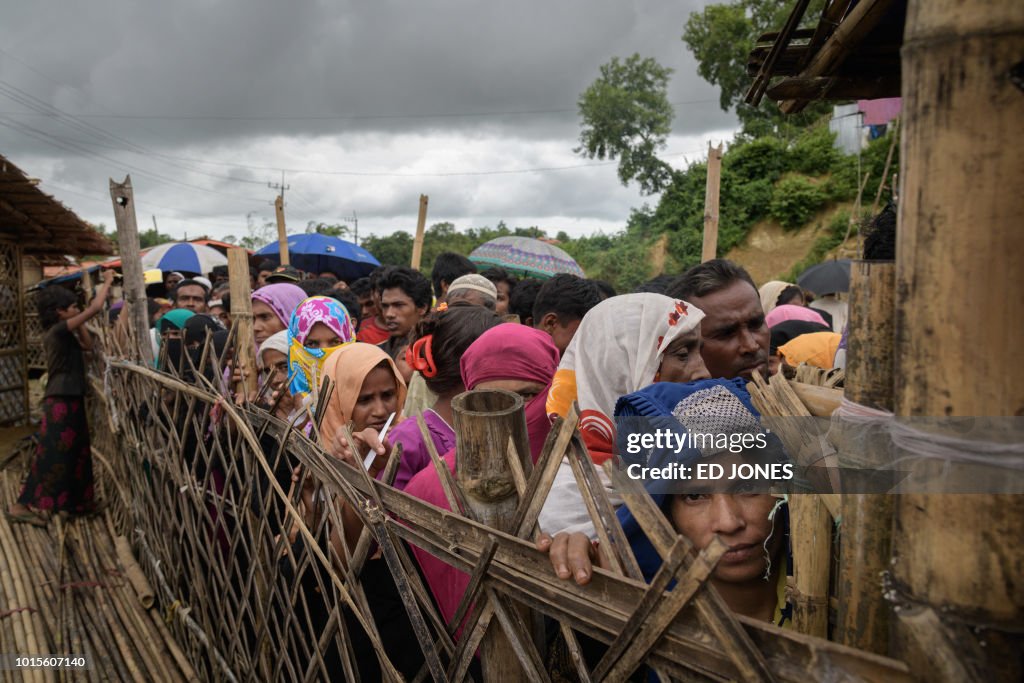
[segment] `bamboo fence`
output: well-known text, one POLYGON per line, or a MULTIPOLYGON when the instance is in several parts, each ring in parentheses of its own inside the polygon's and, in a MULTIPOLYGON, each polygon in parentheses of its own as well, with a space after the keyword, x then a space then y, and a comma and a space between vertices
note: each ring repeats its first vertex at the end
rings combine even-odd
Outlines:
MULTIPOLYGON (((489 461, 506 463, 486 476, 505 478, 503 531, 480 522, 461 474, 451 475, 436 453, 432 454, 453 511, 441 510, 390 486, 399 459, 393 457, 381 481, 323 452, 313 440, 258 407, 233 405, 222 392, 219 360, 208 350, 203 357, 215 370, 190 381, 122 357, 114 333, 104 337, 108 351, 94 370, 90 404, 96 470, 107 504, 102 522, 62 526, 59 558, 22 543, 32 562, 58 564, 61 582, 35 588, 37 610, 0 620, 0 632, 29 648, 33 638, 84 648, 105 666, 96 678, 180 680, 551 680, 548 645, 558 635, 571 667, 566 676, 583 681, 641 679, 646 667, 668 680, 847 680, 888 681, 912 680, 903 663, 732 614, 707 581, 725 547, 716 542, 698 553, 672 527, 637 483, 611 472, 620 492, 665 561, 651 585, 644 582, 584 446, 576 434, 577 416, 557 421, 535 467, 524 457, 521 406, 502 406, 507 432, 484 439, 462 418, 459 439, 491 445, 475 465, 494 470, 489 461), (539 513, 562 459, 569 459, 604 547, 621 570, 596 570, 590 586, 559 580, 534 544, 539 513), (470 576, 469 586, 451 623, 443 621, 409 547, 418 547, 470 576), (397 643, 375 598, 382 580, 393 583, 411 628, 397 643), (352 551, 326 541, 342 500, 364 523, 363 535, 352 551), (291 473, 299 465, 315 479, 322 512, 319 521, 307 525, 291 473), (85 588, 100 567, 117 568, 100 582, 116 582, 121 592, 85 588)), ((485 420, 495 397, 465 398, 485 420)), ((17 574, 4 572, 3 592, 21 596, 17 574)), ((20 528, 16 534, 44 533, 20 528)))

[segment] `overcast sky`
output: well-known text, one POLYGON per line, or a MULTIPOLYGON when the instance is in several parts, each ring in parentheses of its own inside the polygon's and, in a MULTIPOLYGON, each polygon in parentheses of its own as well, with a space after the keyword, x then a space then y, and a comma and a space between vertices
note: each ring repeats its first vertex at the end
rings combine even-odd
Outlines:
POLYGON ((734 116, 719 109, 716 90, 697 75, 695 61, 680 38, 688 14, 706 3, 690 0, 361 1, 178 0, 171 2, 95 0, 85 3, 4 0, 0 32, 0 151, 86 220, 113 226, 107 179, 133 175, 140 229, 151 227, 154 214, 161 232, 177 236, 245 237, 248 217, 257 224, 272 220, 274 191, 266 186, 285 173, 288 232, 304 230, 307 221, 337 223, 357 214, 361 236, 414 229, 419 193, 430 195, 428 224, 450 220, 460 229, 505 223, 579 235, 621 230, 632 207, 657 201, 619 183, 615 165, 574 155, 580 125, 575 101, 609 59, 638 52, 674 69, 669 94, 677 113, 664 159, 678 168, 704 155, 708 140, 728 140, 737 126, 734 116))

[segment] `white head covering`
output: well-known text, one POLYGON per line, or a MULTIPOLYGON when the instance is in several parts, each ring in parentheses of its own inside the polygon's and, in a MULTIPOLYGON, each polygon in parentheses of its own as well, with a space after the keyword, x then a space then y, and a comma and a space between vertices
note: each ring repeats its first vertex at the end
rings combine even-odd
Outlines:
POLYGON ((497 290, 495 285, 488 279, 478 274, 468 274, 456 278, 449 286, 447 291, 448 295, 461 290, 473 290, 481 293, 495 300, 497 299, 497 290))
POLYGON ((601 302, 586 314, 562 358, 552 384, 546 409, 550 416, 565 415, 574 400, 578 402, 580 411, 580 431, 595 460, 599 460, 602 449, 610 447, 614 437, 613 411, 617 400, 654 382, 666 348, 679 336, 697 328, 705 314, 700 309, 686 302, 655 293, 638 293, 612 297, 601 302))
POLYGON ((259 347, 258 352, 262 358, 263 351, 270 350, 274 350, 283 354, 287 357, 289 353, 288 334, 286 329, 269 336, 259 347))
POLYGON ((786 288, 792 286, 792 283, 781 281, 769 281, 760 287, 758 291, 763 311, 765 316, 775 308, 779 297, 786 288))

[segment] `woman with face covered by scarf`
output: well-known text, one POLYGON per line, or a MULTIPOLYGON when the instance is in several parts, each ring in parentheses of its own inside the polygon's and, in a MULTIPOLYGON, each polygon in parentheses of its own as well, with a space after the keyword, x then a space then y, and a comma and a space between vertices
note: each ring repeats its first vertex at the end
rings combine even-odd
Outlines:
MULTIPOLYGON (((520 394, 524 399, 526 421, 532 459, 536 463, 551 426, 545 408, 550 383, 558 364, 558 352, 549 335, 539 330, 516 324, 502 324, 483 333, 465 352, 461 361, 462 378, 467 389, 501 389, 520 394)), ((437 559, 425 551, 414 547, 414 552, 445 620, 450 620, 468 584, 469 576, 437 559)), ((435 467, 426 467, 414 476, 404 491, 409 494, 443 509, 450 509, 435 467)), ((457 454, 454 449, 443 456, 446 464, 454 474, 457 454)))
POLYGON ((154 362, 160 370, 179 374, 183 371, 184 351, 184 345, 182 340, 185 324, 196 313, 187 309, 173 309, 160 318, 155 325, 158 353, 154 362))
POLYGON ((289 372, 291 379, 289 383, 291 417, 295 418, 301 412, 315 410, 316 399, 315 392, 319 387, 323 376, 322 372, 324 363, 331 354, 343 346, 355 342, 355 331, 347 311, 343 305, 335 299, 322 296, 313 296, 302 301, 292 313, 288 328, 289 372))
POLYGON ((215 369, 222 361, 229 331, 223 329, 212 316, 205 314, 195 314, 184 324, 183 335, 184 353, 189 364, 183 372, 182 377, 187 381, 198 381, 196 373, 200 374, 212 383, 220 393, 224 393, 225 387, 216 380, 215 369))

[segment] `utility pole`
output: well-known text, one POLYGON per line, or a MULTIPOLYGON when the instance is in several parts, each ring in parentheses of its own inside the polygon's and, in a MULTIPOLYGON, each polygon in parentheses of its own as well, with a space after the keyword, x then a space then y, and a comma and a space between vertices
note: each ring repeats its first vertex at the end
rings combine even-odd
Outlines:
POLYGON ((273 203, 275 210, 278 231, 279 253, 280 266, 289 265, 290 260, 288 250, 286 228, 284 213, 284 192, 291 187, 285 184, 285 173, 282 169, 281 176, 281 184, 276 184, 268 183, 268 188, 280 190, 273 203))
POLYGON ((353 241, 358 247, 358 218, 355 211, 353 211, 351 218, 343 218, 343 220, 350 221, 353 223, 354 227, 353 237, 353 241))

